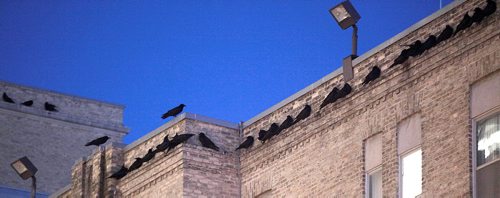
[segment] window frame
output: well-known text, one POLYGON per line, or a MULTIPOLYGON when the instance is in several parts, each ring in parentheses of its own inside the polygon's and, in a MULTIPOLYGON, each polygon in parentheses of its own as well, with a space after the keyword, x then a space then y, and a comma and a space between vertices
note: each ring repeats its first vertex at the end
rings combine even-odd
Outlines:
MULTIPOLYGON (((421 144, 419 145, 414 147, 406 151, 399 154, 398 158, 399 166, 398 164, 399 169, 398 174, 399 185, 398 190, 398 197, 402 197, 403 193, 403 168, 402 164, 403 165, 402 161, 404 156, 408 156, 408 155, 413 153, 419 150, 421 151, 421 166, 422 164, 421 171, 422 171, 421 176, 421 182, 423 185, 423 180, 422 182, 424 176, 423 171, 423 152, 421 144)), ((421 186, 421 190, 423 193, 423 186, 422 184, 421 186)))
MULTIPOLYGON (((383 171, 382 168, 382 164, 379 165, 369 170, 365 171, 365 198, 370 198, 370 175, 379 171, 383 171)), ((381 174, 382 180, 382 184, 383 182, 383 174, 381 174)))

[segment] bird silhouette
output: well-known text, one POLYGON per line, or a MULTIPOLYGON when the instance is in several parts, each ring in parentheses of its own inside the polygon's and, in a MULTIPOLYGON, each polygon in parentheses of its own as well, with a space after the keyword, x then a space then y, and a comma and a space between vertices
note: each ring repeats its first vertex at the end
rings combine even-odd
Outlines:
POLYGON ((473 22, 471 17, 470 17, 468 13, 466 13, 463 18, 460 22, 455 29, 454 35, 455 35, 460 32, 466 29, 471 26, 473 22))
POLYGON ((143 156, 142 160, 144 161, 142 162, 147 162, 154 158, 156 153, 157 152, 152 150, 154 149, 150 148, 147 153, 147 154, 143 156))
POLYGON ((14 100, 11 98, 4 92, 2 96, 2 98, 4 102, 11 103, 15 104, 14 100))
POLYGON ((114 173, 110 176, 107 178, 113 178, 118 180, 126 176, 129 170, 124 166, 122 165, 120 169, 116 172, 114 173))
POLYGON ((250 148, 253 144, 254 143, 254 139, 253 136, 248 136, 245 141, 240 144, 235 150, 235 151, 241 149, 246 149, 250 148))
POLYGON ((167 150, 170 146, 169 136, 168 134, 164 137, 163 142, 156 146, 156 148, 155 152, 161 152, 167 150))
POLYGON ((450 25, 446 25, 445 29, 439 34, 437 38, 437 42, 439 43, 448 39, 452 37, 453 35, 454 29, 450 25))
POLYGON ((263 142, 264 142, 270 139, 274 136, 278 134, 279 134, 280 127, 276 123, 272 123, 270 127, 267 131, 267 132, 262 141, 263 142))
POLYGON ((89 142, 84 145, 86 146, 90 146, 92 145, 99 146, 103 144, 109 139, 111 139, 107 136, 102 136, 104 137, 100 137, 89 142))
POLYGON ((423 53, 422 42, 419 40, 418 40, 413 43, 409 45, 405 45, 408 46, 409 46, 409 48, 407 52, 408 54, 408 56, 413 57, 417 56, 423 53))
POLYGON ((136 159, 130 166, 129 165, 128 172, 132 172, 132 171, 136 170, 142 166, 143 162, 142 158, 134 158, 136 159))
POLYGON ((294 122, 294 120, 292 116, 287 116, 287 118, 283 121, 279 127, 279 130, 280 132, 292 126, 294 122))
POLYGON ((201 142, 202 146, 208 148, 212 149, 216 151, 219 151, 219 147, 216 146, 204 133, 200 133, 198 137, 199 137, 199 141, 201 142))
POLYGON ((58 112, 58 110, 57 110, 55 105, 51 104, 52 103, 45 102, 44 106, 45 110, 53 112, 58 112))
POLYGON ((351 93, 352 89, 352 87, 347 83, 345 83, 341 90, 339 92, 339 97, 342 98, 346 97, 347 95, 351 93))
POLYGON ((492 14, 496 11, 497 7, 496 2, 492 0, 487 0, 487 4, 483 10, 484 15, 487 16, 491 15, 492 14))
POLYGON ((172 139, 170 142, 170 145, 167 151, 168 152, 170 150, 175 148, 176 146, 185 142, 195 134, 186 133, 184 134, 179 134, 181 135, 176 134, 172 139))
POLYGON ((262 142, 263 142, 265 137, 267 133, 267 131, 265 130, 260 130, 258 134, 258 140, 262 142))
POLYGON ((474 13, 471 17, 472 21, 479 24, 483 20, 485 16, 484 12, 481 8, 477 7, 474 9, 474 13))
POLYGON ((338 95, 339 89, 336 87, 334 87, 331 92, 327 95, 320 106, 320 110, 321 109, 329 104, 334 102, 339 98, 338 95))
POLYGON ((433 35, 430 35, 422 45, 423 50, 425 51, 432 48, 433 47, 437 44, 437 37, 433 35))
POLYGON ((163 114, 161 118, 164 119, 169 118, 167 117, 173 116, 175 117, 176 116, 183 111, 183 108, 187 105, 181 104, 180 105, 172 109, 171 109, 167 112, 163 114))
POLYGON ((368 76, 365 76, 365 78, 362 84, 367 84, 372 81, 380 77, 381 73, 381 71, 379 67, 378 66, 374 66, 371 71, 366 75, 368 76))
POLYGON ((21 104, 25 106, 31 107, 33 104, 34 103, 33 100, 28 100, 30 101, 26 101, 22 103, 21 104))
POLYGON ((300 111, 298 115, 296 116, 294 124, 309 117, 311 113, 312 109, 311 106, 306 104, 304 108, 300 111))
POLYGON ((391 68, 397 65, 404 63, 409 57, 408 53, 408 49, 404 49, 400 54, 394 61, 392 65, 389 67, 391 68))

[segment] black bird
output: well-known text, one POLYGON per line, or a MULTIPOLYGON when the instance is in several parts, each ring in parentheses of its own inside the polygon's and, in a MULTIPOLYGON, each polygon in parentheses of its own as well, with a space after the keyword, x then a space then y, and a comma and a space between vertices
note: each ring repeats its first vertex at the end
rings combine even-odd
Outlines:
POLYGON ((481 8, 477 7, 474 9, 474 13, 471 18, 472 18, 472 21, 479 24, 483 20, 485 16, 484 12, 481 8))
POLYGON ((446 40, 452 37, 453 36, 454 28, 449 25, 447 25, 443 31, 438 35, 437 40, 438 43, 446 40))
POLYGON ((287 118, 283 121, 279 127, 279 130, 280 132, 292 126, 294 122, 294 121, 293 117, 289 116, 287 116, 287 118))
POLYGON ((57 110, 55 105, 51 104, 52 103, 45 102, 44 106, 45 108, 45 110, 54 112, 58 112, 58 110, 57 110))
POLYGON ((484 15, 487 16, 491 15, 492 14, 496 11, 497 7, 496 2, 492 0, 487 0, 487 4, 485 8, 483 10, 484 15))
POLYGON ((349 94, 351 93, 352 89, 352 87, 347 83, 345 83, 341 90, 339 92, 339 97, 341 98, 345 97, 349 94))
POLYGON ((20 104, 23 104, 21 105, 28 106, 29 107, 33 105, 33 100, 28 100, 30 101, 26 101, 20 104))
POLYGON ((249 148, 253 145, 254 141, 254 140, 253 136, 248 136, 244 142, 239 145, 240 146, 236 148, 235 151, 241 149, 245 149, 249 148))
POLYGON ((408 56, 414 57, 419 55, 423 53, 424 50, 422 46, 422 42, 419 40, 418 40, 413 43, 409 45, 406 45, 410 47, 409 48, 407 52, 408 54, 408 56))
POLYGON ((270 127, 267 131, 267 132, 262 141, 263 142, 264 142, 270 139, 274 136, 278 134, 279 134, 280 131, 280 127, 276 123, 272 123, 270 127))
POLYGON ((310 105, 305 105, 305 106, 299 113, 296 117, 294 124, 299 122, 300 121, 305 119, 310 116, 312 109, 310 105))
POLYGON ((394 61, 392 65, 389 67, 392 67, 396 65, 404 63, 409 57, 408 53, 408 49, 404 49, 400 54, 394 61))
POLYGON ((154 150, 150 148, 147 153, 147 154, 143 156, 142 160, 144 161, 142 162, 147 162, 154 158, 156 153, 156 151, 152 151, 154 150))
POLYGON ((141 167, 144 161, 143 162, 142 158, 135 158, 136 160, 129 166, 128 171, 128 172, 132 172, 132 171, 136 170, 141 167))
POLYGON ((172 139, 170 142, 170 145, 167 151, 167 152, 172 149, 176 147, 176 146, 185 142, 195 134, 185 133, 187 134, 179 134, 181 135, 176 134, 172 139))
POLYGON ((367 75, 364 80, 362 84, 367 84, 372 81, 380 77, 381 71, 379 67, 378 66, 374 66, 372 69, 367 75))
POLYGON ((168 135, 168 133, 164 138, 163 142, 160 144, 156 146, 156 150, 155 151, 156 153, 167 150, 170 146, 170 141, 168 135))
POLYGON ((167 112, 163 114, 161 118, 164 119, 169 118, 167 117, 173 116, 175 117, 176 116, 183 111, 183 108, 187 105, 181 104, 180 105, 172 109, 171 109, 167 112))
POLYGON ((200 133, 199 136, 199 140, 201 143, 203 147, 209 148, 214 150, 219 151, 219 147, 216 146, 204 133, 200 133))
POLYGON ((258 134, 258 140, 262 142, 263 142, 265 137, 267 133, 267 131, 265 130, 260 130, 258 134))
POLYGON ((121 169, 114 173, 110 176, 107 178, 113 178, 118 180, 122 178, 127 175, 128 171, 128 169, 124 166, 122 165, 121 169))
POLYGON ((329 104, 334 102, 339 98, 338 95, 339 89, 336 87, 335 86, 332 90, 326 97, 323 101, 321 105, 320 104, 320 109, 321 109, 329 104))
POLYGON ((98 138, 91 141, 85 144, 85 146, 92 146, 90 145, 100 146, 100 145, 105 143, 108 139, 111 139, 107 136, 103 136, 103 137, 98 138))
POLYGON ((12 98, 11 98, 4 92, 2 96, 3 101, 9 103, 11 103, 15 104, 15 103, 12 98))
POLYGON ((423 50, 425 51, 433 47, 437 44, 437 37, 433 35, 430 35, 427 39, 422 45, 423 50))
POLYGON ((470 17, 468 13, 466 13, 461 21, 457 26, 455 30, 454 35, 455 35, 461 31, 466 29, 471 26, 473 22, 471 17, 470 17))

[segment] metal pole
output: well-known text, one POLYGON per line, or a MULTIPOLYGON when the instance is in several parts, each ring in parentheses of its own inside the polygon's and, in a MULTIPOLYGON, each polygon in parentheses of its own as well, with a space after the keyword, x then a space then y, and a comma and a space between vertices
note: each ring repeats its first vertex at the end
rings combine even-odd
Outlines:
POLYGON ((36 197, 36 177, 34 176, 31 177, 32 181, 32 187, 31 196, 29 197, 34 198, 36 197))
POLYGON ((358 28, 355 23, 352 27, 353 27, 352 42, 352 55, 357 56, 357 42, 358 38, 357 31, 358 33, 358 28))

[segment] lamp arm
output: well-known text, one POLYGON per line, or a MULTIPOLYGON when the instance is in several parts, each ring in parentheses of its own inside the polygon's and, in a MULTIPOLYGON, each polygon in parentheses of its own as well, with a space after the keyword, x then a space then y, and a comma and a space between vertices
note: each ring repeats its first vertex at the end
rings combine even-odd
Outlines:
POLYGON ((357 56, 357 48, 358 32, 358 28, 355 23, 353 26, 352 24, 353 29, 352 40, 352 56, 353 54, 356 58, 357 56))
POLYGON ((36 177, 34 175, 31 177, 32 181, 32 187, 31 196, 29 197, 34 198, 36 197, 36 177))

